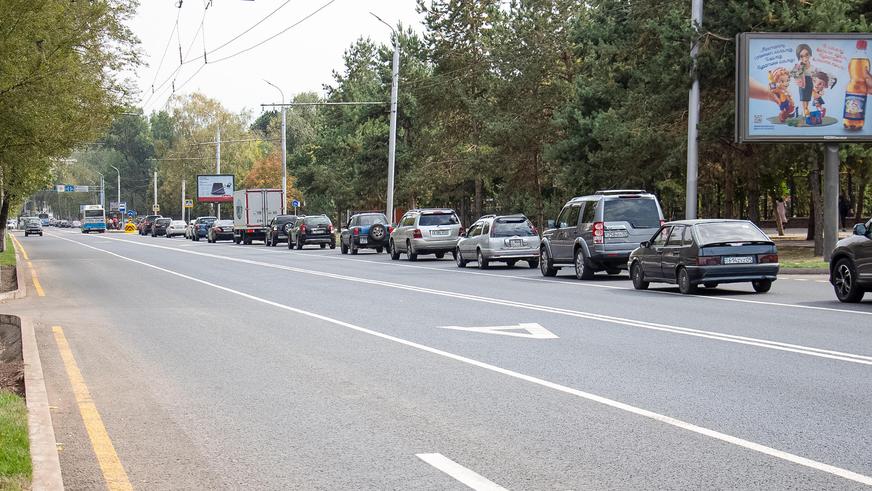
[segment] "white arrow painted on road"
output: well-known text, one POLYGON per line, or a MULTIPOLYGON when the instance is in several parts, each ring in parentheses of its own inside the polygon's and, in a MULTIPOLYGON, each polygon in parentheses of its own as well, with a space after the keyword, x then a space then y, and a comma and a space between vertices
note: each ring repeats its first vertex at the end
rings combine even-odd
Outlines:
POLYGON ((559 337, 544 327, 537 323, 519 323, 521 324, 510 326, 470 327, 448 326, 439 326, 438 328, 501 335, 534 339, 556 339, 559 337))

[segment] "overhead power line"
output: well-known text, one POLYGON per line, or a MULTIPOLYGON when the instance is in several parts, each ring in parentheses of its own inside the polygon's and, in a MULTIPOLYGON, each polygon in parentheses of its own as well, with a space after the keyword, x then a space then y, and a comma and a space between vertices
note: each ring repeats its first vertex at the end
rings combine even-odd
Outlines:
POLYGON ((273 15, 284 7, 292 1, 290 0, 286 0, 285 2, 264 17, 248 28, 244 31, 238 34, 229 40, 225 42, 219 46, 207 52, 206 54, 211 54, 221 49, 243 36, 268 19, 273 15))

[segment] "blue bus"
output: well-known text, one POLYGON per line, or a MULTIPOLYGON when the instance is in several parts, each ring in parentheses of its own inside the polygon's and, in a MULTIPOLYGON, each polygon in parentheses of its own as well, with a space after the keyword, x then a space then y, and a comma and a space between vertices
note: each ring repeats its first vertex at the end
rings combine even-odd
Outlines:
POLYGON ((39 218, 43 227, 47 227, 50 225, 51 221, 51 216, 47 213, 43 212, 38 214, 38 218, 39 218))
POLYGON ((94 231, 100 233, 104 233, 106 230, 106 222, 105 211, 101 205, 83 205, 83 218, 81 228, 82 233, 88 233, 94 231))

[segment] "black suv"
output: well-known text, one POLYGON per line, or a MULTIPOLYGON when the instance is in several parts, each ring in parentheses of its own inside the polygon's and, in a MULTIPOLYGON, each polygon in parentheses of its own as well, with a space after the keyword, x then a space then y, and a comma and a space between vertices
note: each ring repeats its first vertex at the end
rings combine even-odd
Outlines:
POLYGON ((288 238, 288 230, 293 227, 294 223, 298 219, 298 215, 279 215, 271 220, 268 226, 265 241, 265 245, 275 247, 280 242, 287 242, 288 238))
POLYGON ((866 224, 856 224, 853 229, 853 235, 838 241, 830 259, 830 281, 833 286, 837 297, 840 301, 853 303, 860 302, 867 291, 872 291, 872 218, 866 224))
POLYGON ((288 249, 296 248, 301 250, 304 245, 311 244, 318 244, 322 249, 329 245, 333 250, 336 246, 332 223, 327 215, 312 215, 301 218, 295 221, 293 226, 288 231, 288 249))
POLYGON ((352 254, 357 254, 359 249, 371 248, 375 249, 377 253, 381 253, 388 247, 390 235, 393 229, 388 222, 385 213, 355 213, 349 219, 346 229, 342 230, 340 236, 340 246, 342 254, 347 254, 350 250, 352 254))
POLYGON ((578 279, 591 280, 596 272, 604 270, 609 274, 619 274, 622 269, 626 269, 629 255, 643 241, 651 238, 664 221, 660 206, 655 196, 642 190, 605 190, 591 195, 573 198, 563 208, 556 221, 549 221, 541 242, 539 267, 544 276, 554 276, 562 266, 573 266, 578 279))

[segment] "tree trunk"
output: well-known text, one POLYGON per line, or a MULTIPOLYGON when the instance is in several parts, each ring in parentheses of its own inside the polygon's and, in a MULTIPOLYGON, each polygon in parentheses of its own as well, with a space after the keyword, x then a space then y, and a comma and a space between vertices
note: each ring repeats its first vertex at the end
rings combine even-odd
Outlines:
POLYGON ((536 191, 536 203, 537 225, 540 230, 544 230, 544 208, 542 196, 542 190, 539 165, 540 159, 540 154, 537 152, 534 156, 534 164, 536 191))
POLYGON ((481 176, 476 176, 474 181, 475 187, 475 197, 473 205, 473 209, 474 219, 477 219, 482 216, 482 205, 483 201, 482 190, 483 184, 481 176))
POLYGON ((813 170, 809 173, 811 196, 812 194, 813 211, 814 223, 813 228, 814 256, 823 256, 823 198, 821 194, 820 173, 820 164, 816 159, 813 170))
POLYGON ((760 195, 759 188, 757 184, 757 176, 748 176, 751 181, 748 191, 748 219, 754 223, 759 225, 760 221, 759 208, 760 195))
POLYGON ((724 218, 731 219, 735 218, 734 200, 735 194, 732 169, 732 163, 728 160, 725 164, 724 195, 724 218))
POLYGON ((865 195, 867 183, 865 178, 861 177, 859 181, 857 186, 858 188, 855 201, 854 210, 854 222, 858 223, 862 222, 864 217, 863 213, 863 209, 865 204, 865 195))
POLYGON ((6 252, 6 242, 5 238, 6 232, 6 227, 10 205, 8 197, 8 194, 4 193, 2 199, 2 205, 0 205, 0 252, 6 252))

